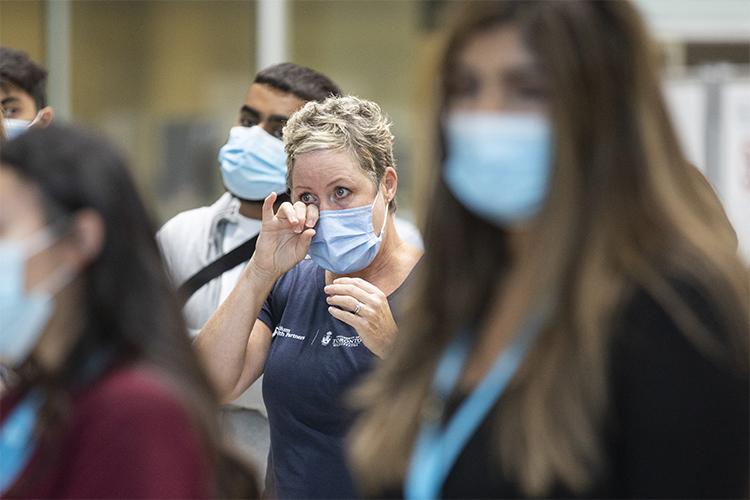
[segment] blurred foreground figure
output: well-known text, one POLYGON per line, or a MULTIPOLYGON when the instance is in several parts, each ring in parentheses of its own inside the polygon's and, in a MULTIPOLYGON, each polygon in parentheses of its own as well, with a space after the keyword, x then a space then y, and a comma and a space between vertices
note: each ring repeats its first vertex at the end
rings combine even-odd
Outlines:
POLYGON ((17 379, 0 406, 0 495, 10 497, 43 498, 174 498, 254 495, 252 475, 220 448, 215 419, 217 400, 200 369, 187 338, 181 316, 160 261, 151 225, 121 158, 107 143, 74 129, 53 126, 45 129, 33 129, 4 145, 0 157, 0 361, 16 369, 17 379))
POLYGON ((439 75, 436 164, 440 166, 425 235, 427 249, 417 301, 390 355, 358 394, 364 413, 354 432, 353 458, 363 491, 376 496, 405 494, 407 498, 631 497, 748 498, 748 274, 737 256, 735 237, 713 193, 688 164, 678 144, 662 98, 651 42, 635 9, 628 2, 471 2, 449 38, 439 75))

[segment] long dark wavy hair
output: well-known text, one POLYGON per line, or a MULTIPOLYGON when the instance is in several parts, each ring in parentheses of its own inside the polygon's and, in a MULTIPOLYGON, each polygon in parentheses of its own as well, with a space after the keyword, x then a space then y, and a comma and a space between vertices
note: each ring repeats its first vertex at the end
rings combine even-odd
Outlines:
POLYGON ((356 395, 362 416, 353 429, 351 448, 355 472, 365 492, 376 495, 403 482, 422 410, 438 358, 448 342, 467 326, 483 324, 514 263, 507 233, 475 216, 454 199, 441 178, 440 169, 446 152, 439 120, 452 98, 451 80, 460 52, 473 37, 497 28, 516 28, 541 67, 549 86, 549 114, 554 132, 554 163, 550 194, 528 237, 532 298, 551 297, 556 307, 508 392, 494 424, 499 441, 495 445, 504 473, 516 480, 526 495, 545 496, 556 483, 582 493, 606 466, 601 433, 607 406, 607 345, 616 317, 637 290, 644 290, 662 306, 689 339, 719 362, 748 374, 748 273, 738 257, 736 237, 714 192, 682 154, 662 96, 654 47, 633 4, 623 1, 535 1, 461 2, 457 22, 449 32, 436 77, 431 190, 424 235, 426 251, 419 276, 414 307, 404 317, 394 349, 356 395), (718 319, 727 341, 718 346, 716 328, 697 317, 676 283, 695 289, 718 319))
MULTIPOLYGON (((74 128, 53 125, 45 129, 33 129, 4 144, 0 156, 0 168, 11 170, 23 180, 38 188, 47 220, 55 230, 64 234, 67 222, 80 210, 90 209, 102 218, 106 234, 101 251, 84 269, 81 276, 84 292, 80 306, 83 319, 81 335, 57 371, 49 373, 31 359, 18 369, 18 388, 41 388, 46 398, 41 410, 37 431, 46 444, 38 468, 25 477, 32 478, 57 458, 54 444, 63 434, 68 422, 72 392, 89 377, 90 360, 105 354, 110 366, 130 362, 146 362, 164 374, 188 409, 202 433, 208 460, 214 467, 217 486, 214 494, 221 496, 255 496, 257 492, 251 472, 221 442, 217 420, 218 400, 190 344, 178 305, 163 267, 154 237, 154 227, 130 177, 123 157, 107 142, 91 134, 74 128)), ((23 485, 14 494, 23 495, 23 485)))

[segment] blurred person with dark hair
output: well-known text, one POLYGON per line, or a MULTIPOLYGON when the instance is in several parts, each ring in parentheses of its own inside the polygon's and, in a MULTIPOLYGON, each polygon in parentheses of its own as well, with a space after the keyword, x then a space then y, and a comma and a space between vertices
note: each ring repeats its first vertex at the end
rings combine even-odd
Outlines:
POLYGON ((735 235, 714 193, 684 157, 665 106, 655 58, 655 48, 634 5, 624 1, 462 2, 463 15, 449 36, 438 75, 435 127, 435 183, 425 232, 426 252, 413 309, 408 311, 393 350, 356 395, 362 415, 352 434, 352 461, 363 492, 375 496, 404 495, 408 498, 748 498, 750 386, 748 382, 749 272, 739 259, 735 235))
POLYGON ((5 144, 0 155, 0 360, 16 369, 17 379, 2 401, 0 415, 0 494, 4 497, 43 498, 155 498, 232 497, 258 494, 252 473, 222 447, 216 419, 217 399, 189 343, 177 302, 162 266, 149 218, 120 155, 105 142, 79 130, 56 126, 34 129, 5 144))
POLYGON ((54 116, 53 108, 47 105, 46 85, 47 81, 47 71, 31 60, 25 52, 7 47, 0 47, 0 103, 3 109, 3 125, 8 138, 13 139, 25 131, 31 126, 47 126, 52 120, 54 116))
MULTIPOLYGON (((180 213, 166 223, 156 236, 171 279, 186 302, 183 310, 190 334, 195 336, 229 294, 239 279, 244 265, 252 256, 261 225, 263 200, 272 192, 278 192, 277 205, 289 198, 287 192, 287 161, 282 142, 282 129, 291 115, 309 101, 322 101, 328 97, 342 95, 339 87, 326 76, 314 70, 291 63, 281 63, 259 71, 249 88, 235 125, 231 130, 228 141, 220 150, 219 161, 226 192, 213 205, 180 213)), ((245 447, 259 460, 265 460, 268 443, 268 426, 261 393, 262 377, 234 405, 245 409, 234 408, 227 415, 230 428, 240 423, 251 432, 242 431, 242 436, 251 436, 245 447)), ((396 218, 399 230, 406 240, 421 247, 421 237, 412 223, 396 218)))

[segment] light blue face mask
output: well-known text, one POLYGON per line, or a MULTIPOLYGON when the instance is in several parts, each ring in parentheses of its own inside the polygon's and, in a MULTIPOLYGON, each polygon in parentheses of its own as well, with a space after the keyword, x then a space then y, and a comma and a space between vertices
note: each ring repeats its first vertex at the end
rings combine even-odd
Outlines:
POLYGON ((233 194, 240 198, 247 200, 262 200, 272 192, 282 193, 286 191, 287 164, 282 141, 268 133, 261 126, 245 127, 236 126, 231 129, 228 141, 220 150, 218 158, 221 166, 221 172, 225 187, 233 194))
POLYGON ((37 343, 54 309, 53 294, 69 281, 69 277, 58 273, 41 286, 29 292, 25 290, 26 263, 28 258, 46 249, 55 242, 49 231, 46 227, 25 240, 0 240, 0 361, 11 366, 18 366, 24 361, 37 343))
POLYGON ((315 228, 316 233, 311 243, 308 253, 313 260, 321 267, 336 274, 347 274, 359 271, 365 268, 373 261, 379 250, 388 216, 386 207, 383 224, 376 236, 373 225, 373 209, 380 195, 380 189, 378 194, 371 205, 341 210, 326 210, 320 212, 319 219, 315 228))
POLYGON ((544 116, 532 114, 479 113, 454 113, 448 117, 445 127, 448 154, 443 169, 443 178, 448 188, 461 204, 480 217, 500 227, 523 225, 534 217, 542 208, 549 188, 551 173, 551 134, 549 122, 544 116))
POLYGON ((16 119, 8 118, 4 118, 3 121, 3 126, 7 139, 11 140, 19 136, 23 133, 27 131, 31 123, 31 120, 16 119))

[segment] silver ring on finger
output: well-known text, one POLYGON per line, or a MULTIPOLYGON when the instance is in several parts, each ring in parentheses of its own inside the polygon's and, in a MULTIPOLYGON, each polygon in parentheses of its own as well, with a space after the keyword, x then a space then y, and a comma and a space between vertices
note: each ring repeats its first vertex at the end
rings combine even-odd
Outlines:
POLYGON ((355 309, 351 312, 353 313, 351 314, 358 315, 364 305, 363 303, 359 302, 357 302, 355 309))

